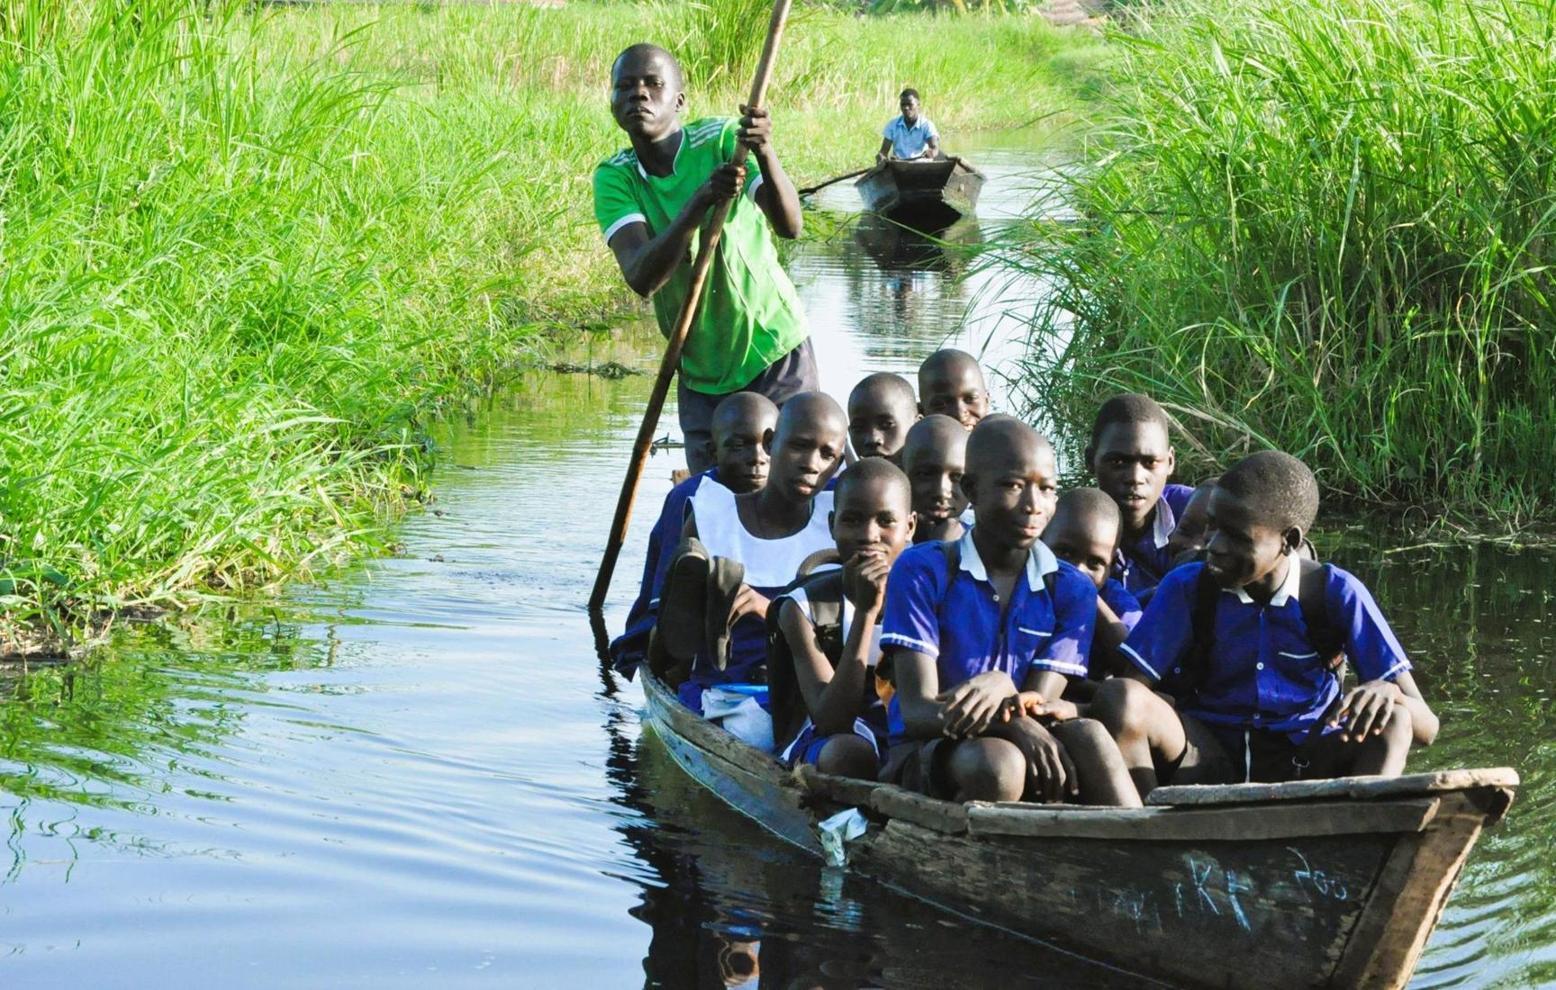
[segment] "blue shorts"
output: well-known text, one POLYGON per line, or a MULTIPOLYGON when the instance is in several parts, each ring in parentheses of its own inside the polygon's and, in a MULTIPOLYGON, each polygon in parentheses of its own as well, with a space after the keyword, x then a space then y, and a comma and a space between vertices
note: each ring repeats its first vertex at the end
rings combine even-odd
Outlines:
MULTIPOLYGON (((802 764, 816 765, 822 750, 831 736, 821 735, 808 718, 797 736, 779 754, 779 759, 785 766, 792 767, 802 764)), ((855 718, 851 732, 870 743, 879 767, 883 752, 883 744, 876 728, 863 718, 855 718)))

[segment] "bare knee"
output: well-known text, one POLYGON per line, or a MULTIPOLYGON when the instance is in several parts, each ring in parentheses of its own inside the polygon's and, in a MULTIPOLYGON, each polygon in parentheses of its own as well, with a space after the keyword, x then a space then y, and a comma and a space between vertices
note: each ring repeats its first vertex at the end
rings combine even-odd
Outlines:
POLYGON ((1026 784, 1026 761, 1020 750, 1012 743, 999 739, 982 738, 966 740, 958 744, 949 761, 949 771, 957 789, 956 799, 960 801, 976 800, 989 801, 1017 801, 1021 799, 1026 784))
POLYGON ((878 769, 878 761, 875 749, 862 737, 851 733, 834 735, 828 738, 817 756, 817 769, 826 774, 874 780, 878 769))
POLYGON ((1141 731, 1150 717, 1151 710, 1160 700, 1148 686, 1131 678, 1110 678, 1101 684, 1090 710, 1097 723, 1116 739, 1126 734, 1135 734, 1141 731))
POLYGON ((1105 724, 1094 718, 1079 718, 1053 724, 1051 731, 1069 749, 1084 748, 1109 745, 1113 742, 1105 724))

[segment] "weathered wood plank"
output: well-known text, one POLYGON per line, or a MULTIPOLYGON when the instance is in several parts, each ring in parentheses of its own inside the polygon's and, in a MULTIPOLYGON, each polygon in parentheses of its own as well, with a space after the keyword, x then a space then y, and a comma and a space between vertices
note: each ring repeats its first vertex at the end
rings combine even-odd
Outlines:
POLYGON ((1367 799, 1425 795, 1474 788, 1517 788, 1519 775, 1511 768, 1453 770, 1409 775, 1392 778, 1350 777, 1271 784, 1257 784, 1165 786, 1153 790, 1147 798, 1147 805, 1216 805, 1282 801, 1301 801, 1325 799, 1367 799))
POLYGON ((1446 796, 1438 822, 1420 836, 1398 845, 1381 870, 1371 902, 1350 938, 1334 975, 1335 985, 1393 989, 1405 986, 1458 878, 1486 819, 1482 808, 1465 795, 1446 796))
POLYGON ((938 800, 891 785, 882 784, 871 793, 871 808, 892 819, 897 819, 945 834, 959 834, 967 831, 968 811, 962 804, 938 800))
POLYGON ((1416 832, 1426 827, 1437 811, 1437 798, 1370 803, 1338 802, 1222 808, 1208 810, 1169 808, 1117 809, 1106 811, 1037 806, 1018 807, 1000 806, 967 808, 968 831, 971 835, 1057 837, 1136 842, 1256 840, 1325 835, 1416 832))
POLYGON ((1367 900, 1371 884, 1398 837, 1371 835, 1299 837, 1260 841, 1117 843, 1049 836, 949 836, 897 819, 851 848, 854 866, 929 900, 952 904, 986 922, 1193 987, 1247 986, 1252 976, 1263 989, 1304 988, 1324 984, 1367 900))
POLYGON ((802 763, 794 769, 793 774, 807 792, 837 804, 867 809, 872 807, 871 796, 876 789, 883 786, 877 782, 822 773, 813 766, 802 763))
POLYGON ((788 771, 775 758, 741 741, 719 727, 697 715, 680 703, 664 684, 645 672, 642 680, 652 716, 666 723, 667 728, 702 749, 750 773, 788 780, 788 771))

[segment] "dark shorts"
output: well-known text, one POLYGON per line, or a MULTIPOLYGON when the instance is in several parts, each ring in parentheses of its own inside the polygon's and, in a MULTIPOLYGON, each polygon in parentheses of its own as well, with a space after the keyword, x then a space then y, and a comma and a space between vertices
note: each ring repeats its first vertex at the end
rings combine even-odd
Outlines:
POLYGON ((1323 736, 1316 734, 1294 741, 1288 733, 1213 725, 1180 715, 1187 741, 1185 752, 1172 766, 1158 769, 1161 783, 1190 784, 1238 783, 1244 782, 1277 783, 1334 776, 1335 770, 1333 748, 1323 736))
MULTIPOLYGON (((731 393, 709 394, 689 389, 677 376, 677 399, 680 424, 684 439, 688 468, 693 475, 713 467, 711 425, 714 411, 719 403, 731 393)), ((795 395, 819 389, 819 375, 811 342, 808 338, 775 362, 739 391, 760 393, 780 406, 795 395)))
POLYGON ((878 779, 884 783, 889 783, 939 799, 948 800, 954 796, 956 789, 949 772, 948 762, 958 740, 946 738, 926 740, 906 740, 889 746, 878 779))

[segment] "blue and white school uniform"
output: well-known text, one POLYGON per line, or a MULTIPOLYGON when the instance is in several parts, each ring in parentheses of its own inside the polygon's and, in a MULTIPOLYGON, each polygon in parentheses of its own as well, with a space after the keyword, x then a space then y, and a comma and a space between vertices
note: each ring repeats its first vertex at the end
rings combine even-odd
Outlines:
POLYGON ((1155 511, 1152 526, 1132 543, 1121 545, 1116 554, 1111 574, 1132 593, 1138 595, 1155 587, 1172 567, 1173 555, 1168 548, 1169 540, 1181 515, 1195 491, 1193 487, 1168 483, 1159 499, 1155 511))
MULTIPOLYGON (((1069 677, 1084 678, 1095 628, 1097 591, 1092 581, 1071 565, 1056 558, 1044 543, 1036 542, 1028 555, 1024 578, 1015 582, 1008 609, 1004 610, 969 531, 959 539, 959 567, 954 577, 947 574, 946 556, 939 543, 920 544, 904 551, 893 567, 887 587, 881 638, 882 649, 903 649, 935 658, 941 692, 989 670, 1005 671, 1019 690, 1033 670, 1050 670, 1069 677), (1053 593, 1049 592, 1047 576, 1052 575, 1053 593)), ((891 742, 906 737, 896 697, 887 708, 891 742)))
POLYGON ((704 483, 719 483, 716 467, 686 479, 674 486, 666 496, 659 516, 649 535, 639 594, 629 611, 624 632, 609 645, 614 668, 630 679, 646 655, 649 635, 657 619, 659 599, 672 560, 669 551, 678 545, 684 527, 688 502, 704 483))
POLYGON ((1119 580, 1110 577, 1104 583, 1097 596, 1109 607, 1128 630, 1132 631, 1138 623, 1143 613, 1143 607, 1135 596, 1119 580))
MULTIPOLYGON (((781 749, 779 757, 786 765, 793 766, 800 763, 815 764, 828 737, 818 734, 811 717, 807 716, 796 737, 781 749)), ((885 708, 878 699, 861 716, 854 719, 852 733, 869 742, 879 761, 883 755, 883 742, 887 730, 885 708)), ((871 629, 871 640, 866 662, 869 669, 867 676, 873 677, 878 665, 881 652, 881 627, 877 625, 871 629)), ((802 586, 785 596, 794 603, 811 624, 815 625, 814 610, 802 586)), ((856 608, 845 596, 842 603, 841 616, 841 639, 846 643, 856 615, 856 608)))
MULTIPOLYGON (((1285 581, 1266 605, 1256 601, 1242 588, 1221 591, 1217 598, 1212 648, 1203 682, 1178 702, 1179 710, 1216 729, 1281 733, 1300 746, 1341 691, 1339 676, 1310 641, 1299 601, 1300 560, 1291 553, 1285 581)), ((1205 565, 1196 562, 1176 568, 1164 578, 1138 624, 1121 649, 1136 667, 1171 692, 1194 648, 1192 627, 1197 585, 1205 565)), ((1350 573, 1329 564, 1325 585, 1325 615, 1342 638, 1344 651, 1361 681, 1392 680, 1412 667, 1367 588, 1350 573)))
MULTIPOLYGON (((779 539, 764 539, 753 536, 740 521, 734 493, 721 485, 703 485, 692 497, 690 505, 696 521, 697 536, 710 555, 739 561, 745 568, 744 582, 765 597, 772 598, 793 582, 802 563, 816 551, 835 547, 828 521, 833 505, 833 493, 827 489, 814 495, 811 517, 805 527, 793 535, 779 539)), ((702 655, 695 658, 689 680, 680 687, 681 700, 695 711, 703 712, 703 691, 724 684, 750 683, 766 661, 766 626, 760 618, 748 615, 741 618, 731 630, 731 656, 725 669, 720 671, 702 655)))
POLYGON ((897 158, 912 158, 920 156, 931 139, 938 141, 939 136, 936 128, 926 116, 920 115, 916 123, 909 126, 900 114, 885 125, 882 134, 884 138, 891 141, 893 153, 897 158))

